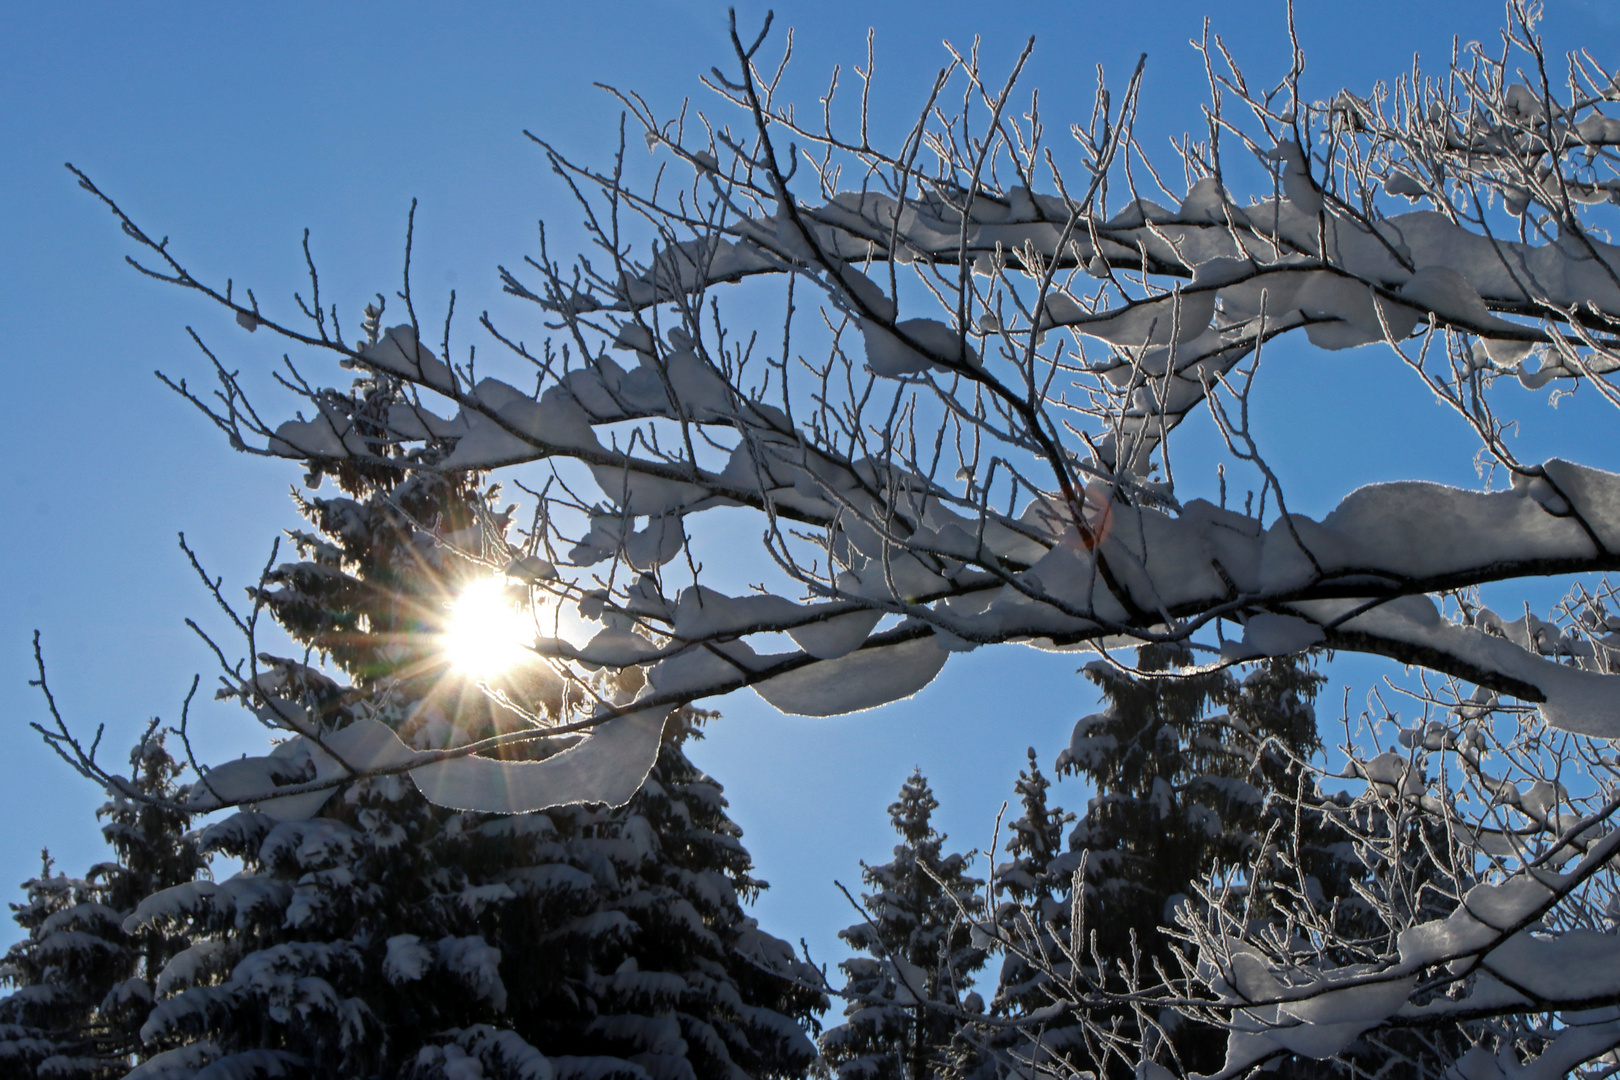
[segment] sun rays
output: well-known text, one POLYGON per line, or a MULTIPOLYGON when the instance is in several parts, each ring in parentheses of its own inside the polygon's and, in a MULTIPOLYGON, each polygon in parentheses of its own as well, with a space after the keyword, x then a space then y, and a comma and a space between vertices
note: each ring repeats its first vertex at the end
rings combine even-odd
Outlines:
POLYGON ((451 603, 439 646, 454 670, 472 678, 485 679, 500 675, 530 654, 527 647, 534 637, 533 624, 518 609, 503 581, 498 578, 480 578, 469 583, 451 603))

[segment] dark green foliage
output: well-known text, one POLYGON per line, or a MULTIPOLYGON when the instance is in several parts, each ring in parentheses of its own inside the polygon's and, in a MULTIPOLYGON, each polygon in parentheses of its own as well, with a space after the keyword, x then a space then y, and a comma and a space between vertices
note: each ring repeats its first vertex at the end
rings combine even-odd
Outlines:
MULTIPOLYGON (((747 916, 741 904, 761 889, 718 784, 694 767, 683 750, 706 715, 687 709, 668 721, 661 754, 643 790, 624 808, 573 807, 506 818, 431 806, 405 776, 351 783, 309 821, 278 821, 250 807, 200 830, 205 849, 242 860, 243 872, 219 884, 195 882, 146 898, 131 925, 188 934, 193 945, 166 969, 142 1035, 187 1077, 201 1064, 257 1076, 286 1068, 299 1077, 502 1078, 537 1080, 736 1080, 804 1075, 816 1055, 806 1032, 825 1003, 812 970, 747 916)), ((294 534, 301 560, 276 567, 254 596, 308 652, 302 661, 261 657, 261 674, 241 695, 263 713, 266 687, 335 728, 363 716, 380 719, 418 747, 455 745, 552 719, 565 707, 558 680, 538 659, 489 682, 508 702, 501 705, 446 663, 439 642, 449 603, 466 584, 508 565, 508 516, 472 475, 372 468, 362 473, 336 464, 340 495, 299 501, 312 530, 294 534), (341 672, 342 682, 307 665, 318 654, 341 672)), ((570 745, 567 737, 521 743, 506 754, 540 759, 570 745)), ((362 383, 345 407, 361 419, 389 403, 362 383)))
MULTIPOLYGON (((1169 928, 1177 903, 1197 903, 1195 890, 1223 872, 1237 872, 1248 888, 1273 881, 1276 857, 1301 842, 1311 889, 1345 895, 1347 868, 1309 835, 1294 837, 1294 798, 1313 799, 1295 761, 1321 748, 1312 702, 1324 678, 1291 657, 1264 660, 1239 681, 1229 670, 1187 673, 1191 654, 1177 647, 1144 647, 1138 653, 1138 675, 1097 661, 1084 670, 1104 695, 1106 710, 1078 722, 1071 745, 1058 759, 1059 772, 1082 775, 1097 791, 1071 840, 1086 856, 1084 901, 1086 950, 1105 960, 1090 976, 1113 991, 1152 984, 1181 972, 1169 928)), ((1168 1042, 1159 1055, 1185 1070, 1216 1071, 1225 1055, 1225 1032, 1168 1013, 1154 1018, 1168 1042)), ((1143 1030, 1142 1018, 1123 1012, 1111 1019, 1152 1042, 1162 1034, 1143 1030)), ((1265 884, 1252 898, 1251 914, 1263 918, 1265 884)), ((1120 1071, 1119 1061, 1098 1061, 1111 1072, 1120 1071)))
POLYGON ((40 1075, 93 1077, 107 1074, 105 1032, 96 1014, 101 997, 118 981, 128 963, 118 913, 97 902, 97 890, 86 881, 52 873, 52 860, 44 853, 40 876, 25 883, 26 901, 12 905, 15 920, 30 936, 9 949, 2 974, 15 989, 0 1005, 0 1076, 20 1079, 40 1075))
MULTIPOLYGON (((1058 771, 1084 776, 1097 791, 1073 836, 1074 847, 1088 852, 1087 918, 1102 954, 1128 956, 1133 941, 1149 956, 1168 957, 1168 946, 1157 931, 1167 920, 1166 905, 1185 896, 1219 869, 1252 866, 1284 805, 1267 798, 1299 794, 1300 776, 1291 756, 1307 757, 1320 748, 1312 702, 1324 678, 1289 659, 1267 660, 1239 681, 1226 671, 1186 674, 1176 672, 1191 658, 1168 648, 1143 648, 1139 665, 1146 675, 1134 676, 1102 663, 1089 664, 1084 672, 1102 691, 1108 708, 1077 723, 1072 746, 1059 757, 1058 771)), ((1312 868, 1338 872, 1335 864, 1312 868)))
POLYGON ((185 925, 196 942, 194 955, 175 965, 145 1034, 166 1049, 211 1042, 222 1055, 274 1050, 295 1056, 311 1076, 441 1076, 460 1053, 479 1057, 486 1076, 524 1076, 546 1058, 560 1077, 769 1077, 802 1075, 815 1053, 799 1024, 825 1001, 783 976, 814 977, 785 944, 759 931, 738 900, 758 888, 718 787, 691 764, 680 748, 689 731, 673 730, 647 787, 622 810, 569 809, 507 818, 431 807, 404 779, 386 778, 357 783, 325 815, 305 822, 277 822, 246 810, 202 831, 206 846, 244 859, 245 872, 214 890, 183 887, 149 899, 138 916, 142 926, 185 925))
POLYGON ((1072 816, 1053 806, 1033 751, 1016 787, 1022 810, 1006 848, 1013 859, 997 868, 995 923, 1010 948, 992 1008, 997 1015, 1027 1020, 1018 1034, 987 1026, 974 1037, 995 1050, 1003 1071, 1016 1059, 1042 1069, 1133 1076, 1136 1043, 1179 1071, 1217 1071, 1225 1054, 1225 1032, 1166 1012, 1142 1015, 1125 1006, 1092 1007, 1082 1019, 1060 1003, 1076 995, 1149 989, 1182 973, 1172 929, 1178 904, 1200 905, 1198 888, 1226 879, 1235 913, 1263 922, 1285 893, 1304 893, 1319 905, 1342 901, 1344 919, 1353 917, 1352 882, 1365 873, 1341 831, 1321 813, 1326 801, 1303 775, 1299 762, 1321 749, 1312 702, 1324 679, 1295 657, 1261 661, 1239 679, 1230 671, 1188 671, 1191 654, 1175 646, 1140 649, 1135 673, 1098 661, 1083 669, 1104 696, 1105 709, 1078 722, 1056 769, 1088 780, 1095 794, 1061 851, 1060 835, 1072 816), (1073 925, 1075 884, 1081 885, 1079 935, 1073 925))
POLYGON ((1128 957, 1134 945, 1149 957, 1169 960, 1169 943, 1158 930, 1169 920, 1165 905, 1190 893, 1194 883, 1206 881, 1217 868, 1252 864, 1264 840, 1266 795, 1272 790, 1295 795, 1296 775, 1277 745, 1306 756, 1320 746, 1311 702, 1323 678, 1287 660, 1268 660, 1239 683, 1226 671, 1182 675, 1175 670, 1190 662, 1189 655, 1165 648, 1143 648, 1138 663, 1147 676, 1135 676, 1101 662, 1088 665, 1084 671, 1102 692, 1108 708, 1077 723, 1072 746, 1059 757, 1058 772, 1078 774, 1093 783, 1096 793, 1074 834, 1073 845, 1088 852, 1087 921, 1103 956, 1128 957))
POLYGON ((193 878, 205 868, 205 858, 185 834, 190 817, 171 806, 186 790, 175 783, 184 769, 167 753, 162 734, 151 729, 131 753, 130 793, 117 793, 97 812, 116 859, 95 866, 83 880, 52 873, 48 854, 40 876, 24 885, 28 900, 13 907, 15 920, 29 935, 9 950, 3 976, 16 990, 0 1002, 0 1077, 88 1078, 123 1075, 145 1053, 138 1033, 152 1006, 158 973, 188 942, 157 930, 126 931, 125 920, 143 896, 193 878))
MULTIPOLYGON (((137 770, 158 785, 109 804, 107 834, 120 858, 80 881, 44 875, 18 917, 33 933, 9 958, 16 984, 0 1051, 17 1076, 47 1075, 46 1055, 92 1054, 95 1068, 61 1075, 122 1076, 140 1058, 140 1076, 416 1080, 738 1080, 804 1076, 814 1060, 813 1015, 826 1006, 816 972, 748 917, 742 905, 761 889, 719 786, 691 763, 684 749, 708 714, 686 709, 667 721, 661 754, 644 789, 624 808, 578 807, 504 818, 431 806, 404 775, 373 778, 336 790, 314 818, 278 821, 271 806, 242 808, 182 839, 186 817, 172 762, 147 755, 137 770), (216 883, 200 872, 208 857, 238 859, 242 871, 216 883)), ((470 580, 490 577, 518 554, 507 542, 509 516, 475 475, 332 463, 311 472, 336 478, 340 492, 298 502, 311 527, 292 535, 299 559, 275 567, 250 595, 306 652, 288 660, 254 650, 254 672, 227 692, 275 727, 295 708, 332 730, 366 716, 389 724, 415 746, 445 747, 547 722, 566 709, 559 680, 537 659, 488 682, 501 704, 445 662, 440 641, 449 603, 470 580)), ((348 416, 359 439, 378 435, 378 418, 402 400, 386 379, 365 378, 350 397, 322 401, 323 413, 348 416)), ((577 735, 526 741, 505 753, 540 759, 565 749, 577 735)), ((411 456, 438 461, 448 447, 438 444, 411 456)), ((596 692, 624 693, 605 676, 596 692)))
POLYGON ((982 914, 982 882, 967 875, 967 857, 941 853, 946 837, 934 830, 929 819, 939 804, 919 770, 908 779, 888 814, 902 842, 894 847, 894 861, 876 866, 863 865, 863 881, 872 891, 861 896, 870 918, 840 931, 840 937, 867 955, 843 961, 849 997, 843 1025, 828 1030, 821 1038, 822 1055, 841 1080, 923 1080, 946 1069, 964 1050, 954 1044, 962 1016, 983 1010, 977 994, 969 993, 973 973, 983 966, 988 953, 974 943, 973 920, 982 914))
POLYGON ((1031 1063, 1043 1069, 1094 1058, 1097 1052, 1084 1041, 1084 1031, 1071 1014, 1053 1009, 1061 998, 1054 985, 1068 980, 1075 973, 1066 953, 1073 874, 1081 862, 1080 852, 1065 849, 1065 831, 1076 816, 1048 802, 1051 783, 1040 770, 1035 748, 1028 748, 1028 771, 1021 771, 1015 789, 1022 813, 1012 822, 1004 849, 1011 858, 996 867, 991 885, 998 900, 993 920, 999 940, 1011 946, 1006 949, 991 1010, 996 1017, 1024 1019, 1021 1030, 981 1024, 963 1040, 976 1046, 977 1053, 963 1055, 954 1079, 1005 1074, 1010 1062, 1031 1063))
POLYGON ((1055 965, 1061 970, 1068 968, 1060 951, 1051 943, 1048 928, 1067 924, 1068 894, 1078 856, 1064 850, 1064 831, 1076 815, 1048 804, 1049 781, 1040 771, 1034 747, 1028 749, 1029 766, 1014 786, 1023 813, 1013 822, 1004 849, 1011 858, 995 868, 993 883, 996 895, 1007 898, 997 906, 996 921, 1006 938, 1038 933, 1041 949, 1030 956, 1009 955, 1004 963, 993 1004, 996 1012, 1029 1014, 1052 1004, 1052 999, 1042 988, 1045 977, 1040 967, 1055 965))

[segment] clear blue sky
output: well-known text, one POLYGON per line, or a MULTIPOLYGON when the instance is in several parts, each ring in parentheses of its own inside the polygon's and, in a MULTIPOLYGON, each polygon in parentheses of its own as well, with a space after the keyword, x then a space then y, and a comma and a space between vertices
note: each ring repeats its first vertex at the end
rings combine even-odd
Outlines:
MULTIPOLYGON (((461 310, 529 317, 500 293, 494 267, 532 252, 536 218, 549 218, 554 253, 578 243, 572 210, 522 129, 536 130, 579 159, 605 161, 616 139, 617 109, 593 81, 637 89, 667 114, 688 94, 702 104, 701 73, 728 60, 724 3, 493 3, 61 4, 9 0, 0 41, 0 360, 0 450, 6 524, 0 531, 0 711, 8 746, 0 762, 0 897, 13 897, 46 844, 73 874, 103 856, 93 812, 101 796, 44 749, 25 725, 44 716, 31 677, 30 632, 42 630, 58 698, 81 731, 106 723, 105 752, 118 757, 150 715, 173 719, 190 678, 211 664, 181 620, 218 621, 174 543, 180 529, 233 589, 253 581, 277 532, 297 521, 286 494, 295 467, 233 454, 206 422, 152 378, 154 367, 201 382, 209 372, 184 332, 192 324, 233 365, 262 372, 279 354, 264 334, 250 338, 197 300, 139 277, 121 262, 130 245, 61 166, 74 162, 201 271, 248 285, 275 307, 304 285, 298 239, 308 226, 324 280, 351 322, 369 295, 397 287, 406 208, 418 197, 417 288, 459 291, 461 310)), ((1093 699, 1071 658, 1011 647, 961 656, 916 700, 834 721, 778 718, 753 697, 730 701, 695 756, 725 784, 761 874, 776 886, 758 908, 767 929, 836 960, 833 931, 853 920, 830 882, 858 882, 858 859, 884 860, 893 841, 883 811, 914 764, 936 782, 942 825, 961 846, 982 845, 1031 744, 1047 767, 1093 699)), ((1286 59, 1282 2, 962 3, 786 3, 776 25, 798 29, 793 97, 812 105, 833 65, 863 63, 866 27, 877 28, 880 126, 906 124, 949 39, 965 47, 977 32, 991 70, 1004 70, 1029 34, 1039 38, 1029 76, 1053 128, 1085 117, 1097 62, 1121 78, 1142 51, 1149 55, 1142 130, 1157 147, 1199 121, 1203 73, 1189 44, 1206 12, 1256 77, 1275 79, 1286 59)), ((1302 346, 1278 349, 1263 379, 1259 422, 1299 509, 1321 514, 1358 483, 1413 475, 1471 484, 1472 443, 1395 363, 1371 350, 1322 356, 1302 346)), ((1396 76, 1418 51, 1434 69, 1449 55, 1453 35, 1492 40, 1502 12, 1489 0, 1300 0, 1311 97, 1396 76)), ((1525 440, 1598 466, 1619 467, 1609 417, 1578 398, 1552 414, 1539 404, 1525 440)), ((1551 0, 1545 32, 1555 49, 1581 45, 1620 63, 1620 4, 1551 0)), ((215 757, 260 749, 261 733, 243 715, 207 702, 195 718, 202 745, 215 757)), ((1335 676, 1363 684, 1374 668, 1340 664, 1335 676)), ((1057 788, 1059 801, 1083 808, 1085 793, 1071 783, 1057 788)), ((740 4, 741 25, 756 27, 765 5, 740 4)))

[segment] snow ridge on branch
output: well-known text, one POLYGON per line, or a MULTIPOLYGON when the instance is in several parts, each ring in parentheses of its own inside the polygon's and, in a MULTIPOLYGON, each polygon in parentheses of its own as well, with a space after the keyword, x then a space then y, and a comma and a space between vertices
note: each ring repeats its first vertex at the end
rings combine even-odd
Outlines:
MULTIPOLYGON (((225 368, 213 403, 177 383, 240 447, 335 469, 395 462, 429 444, 448 448, 431 469, 549 468, 557 482, 538 516, 546 566, 574 568, 532 584, 538 599, 576 605, 604 627, 584 642, 542 636, 535 648, 563 668, 638 668, 645 680, 634 698, 578 720, 616 732, 634 716, 749 686, 783 711, 822 715, 873 707, 926 686, 953 652, 1012 640, 1065 649, 1190 638, 1220 663, 1320 646, 1388 655, 1541 704, 1554 725, 1593 735, 1620 733, 1606 643, 1571 664, 1490 629, 1443 619, 1430 596, 1495 581, 1613 569, 1620 555, 1620 477, 1571 462, 1514 460, 1485 396, 1494 380, 1604 382, 1619 357, 1620 255, 1590 227, 1592 174, 1610 162, 1609 83, 1539 114, 1502 72, 1476 63, 1472 84, 1424 99, 1313 106, 1239 94, 1254 116, 1247 128, 1213 107, 1209 142, 1185 149, 1190 185, 1171 210, 1139 194, 1133 121, 1140 66, 1118 103, 1102 88, 1090 124, 1075 128, 1079 168, 1060 169, 1036 110, 1010 115, 1018 72, 993 90, 973 58, 955 58, 907 144, 894 155, 799 121, 739 37, 737 77, 714 75, 712 87, 747 120, 740 131, 709 125, 706 146, 631 94, 619 97, 663 164, 651 188, 634 184, 624 151, 607 173, 575 165, 546 147, 610 260, 563 267, 541 250, 534 288, 503 270, 507 291, 538 303, 562 343, 538 353, 482 320, 538 377, 534 393, 456 363, 423 343, 406 278, 408 323, 382 329, 381 308, 367 309, 368 341, 344 343, 336 314, 306 307, 314 332, 297 331, 201 282, 104 198, 157 265, 144 271, 227 303, 247 328, 267 327, 364 369, 389 387, 387 407, 361 415, 351 394, 284 377, 315 412, 276 424, 262 420, 225 368), (1297 330, 1327 350, 1379 343, 1397 350, 1475 425, 1514 483, 1509 491, 1471 492, 1406 481, 1362 488, 1321 521, 1290 513, 1246 426, 1247 391, 1266 340, 1297 330), (1199 404, 1213 411, 1235 456, 1262 471, 1261 506, 1238 511, 1175 496, 1166 440, 1199 404), (739 598, 679 577, 694 527, 720 506, 754 510, 781 587, 739 598), (783 285, 782 351, 763 356, 719 315, 727 281, 783 285), (1275 190, 1243 205, 1221 186, 1216 136, 1237 141, 1272 172, 1275 190), (808 290, 822 301, 821 334, 794 318, 808 290), (1516 169, 1555 168, 1566 184, 1515 185, 1516 169), (1519 239, 1501 238, 1497 195, 1520 217, 1519 239), (949 86, 963 92, 960 117, 935 125, 949 86), (1430 199, 1433 209, 1384 214, 1395 196, 1430 199), (1532 212, 1536 204, 1559 215, 1555 236, 1532 212), (646 258, 634 255, 633 221, 651 242, 646 258), (825 361, 806 359, 797 346, 825 345, 825 361), (684 164, 695 174, 686 188, 667 175, 684 164), (1450 186, 1415 181, 1421 163, 1450 186), (753 644, 787 636, 792 652, 753 644)), ((415 767, 383 739, 352 772, 415 767)), ((1244 86, 1234 70, 1214 83, 1225 94, 1244 86)))

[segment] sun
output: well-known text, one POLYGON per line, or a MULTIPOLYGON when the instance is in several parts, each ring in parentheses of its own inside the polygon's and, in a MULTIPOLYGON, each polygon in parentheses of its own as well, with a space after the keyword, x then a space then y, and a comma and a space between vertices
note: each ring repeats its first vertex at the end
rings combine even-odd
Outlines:
POLYGON ((468 584, 449 606, 450 613, 441 637, 441 648, 454 669, 470 677, 484 679, 499 675, 529 654, 527 646, 533 639, 533 627, 513 602, 503 581, 497 578, 481 578, 468 584))

